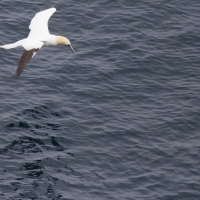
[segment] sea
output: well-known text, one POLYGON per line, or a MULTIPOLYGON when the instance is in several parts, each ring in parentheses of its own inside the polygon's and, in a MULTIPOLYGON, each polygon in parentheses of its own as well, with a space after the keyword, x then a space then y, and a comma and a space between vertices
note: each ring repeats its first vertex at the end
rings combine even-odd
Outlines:
POLYGON ((29 33, 29 23, 36 13, 52 6, 58 9, 49 20, 49 30, 51 34, 68 37, 75 51, 74 55, 69 48, 62 46, 42 47, 27 65, 19 78, 15 80, 15 73, 20 57, 24 51, 22 47, 6 50, 0 48, 0 193, 0 200, 184 200, 200 200, 200 0, 185 1, 177 0, 104 0, 99 1, 89 0, 59 0, 55 1, 33 0, 0 0, 0 45, 12 43, 27 37, 29 33))

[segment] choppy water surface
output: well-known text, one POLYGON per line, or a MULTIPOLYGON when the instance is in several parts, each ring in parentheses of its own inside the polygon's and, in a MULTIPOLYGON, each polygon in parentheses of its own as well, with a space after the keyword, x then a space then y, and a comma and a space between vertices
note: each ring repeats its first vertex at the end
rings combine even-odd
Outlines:
POLYGON ((14 79, 15 70, 23 49, 0 50, 0 64, 1 68, 0 89, 0 125, 1 129, 0 140, 0 199, 13 200, 19 199, 44 200, 84 199, 135 200, 141 199, 156 200, 196 200, 200 199, 199 189, 200 185, 200 150, 199 146, 200 136, 199 132, 200 126, 200 95, 200 36, 200 2, 196 0, 185 2, 179 0, 171 1, 135 1, 125 0, 82 1, 64 0, 44 2, 36 1, 8 1, 2 0, 0 4, 0 43, 5 44, 14 42, 27 36, 29 23, 35 13, 52 5, 56 6, 57 12, 49 19, 50 33, 69 37, 77 54, 72 54, 69 49, 62 47, 46 47, 41 49, 28 65, 18 80, 14 79))

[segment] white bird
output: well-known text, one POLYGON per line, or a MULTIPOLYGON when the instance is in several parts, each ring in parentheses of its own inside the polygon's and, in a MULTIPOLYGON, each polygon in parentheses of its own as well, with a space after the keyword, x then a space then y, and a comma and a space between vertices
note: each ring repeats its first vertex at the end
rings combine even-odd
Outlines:
POLYGON ((75 53, 70 42, 66 37, 53 35, 50 34, 48 28, 48 23, 49 19, 56 10, 57 9, 53 7, 37 13, 36 13, 29 26, 30 32, 27 38, 18 41, 14 43, 1 46, 0 47, 1 48, 8 49, 15 48, 21 46, 25 49, 25 50, 21 57, 19 61, 17 71, 16 69, 15 77, 18 78, 22 72, 26 65, 30 60, 38 51, 42 46, 49 46, 64 45, 70 47, 71 51, 75 53))

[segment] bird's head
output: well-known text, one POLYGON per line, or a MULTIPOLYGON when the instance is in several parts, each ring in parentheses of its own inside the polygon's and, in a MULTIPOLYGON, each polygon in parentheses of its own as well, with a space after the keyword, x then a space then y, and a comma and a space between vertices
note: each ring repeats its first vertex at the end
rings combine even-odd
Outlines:
POLYGON ((69 47, 74 54, 75 52, 70 42, 66 37, 58 36, 56 40, 57 44, 60 45, 64 45, 69 47))

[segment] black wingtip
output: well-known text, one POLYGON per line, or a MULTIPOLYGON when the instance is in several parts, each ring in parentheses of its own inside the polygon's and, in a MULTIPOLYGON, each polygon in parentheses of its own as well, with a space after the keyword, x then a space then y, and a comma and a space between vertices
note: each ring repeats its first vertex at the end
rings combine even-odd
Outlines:
POLYGON ((15 75, 15 80, 17 80, 18 79, 20 75, 19 76, 16 72, 15 75))

